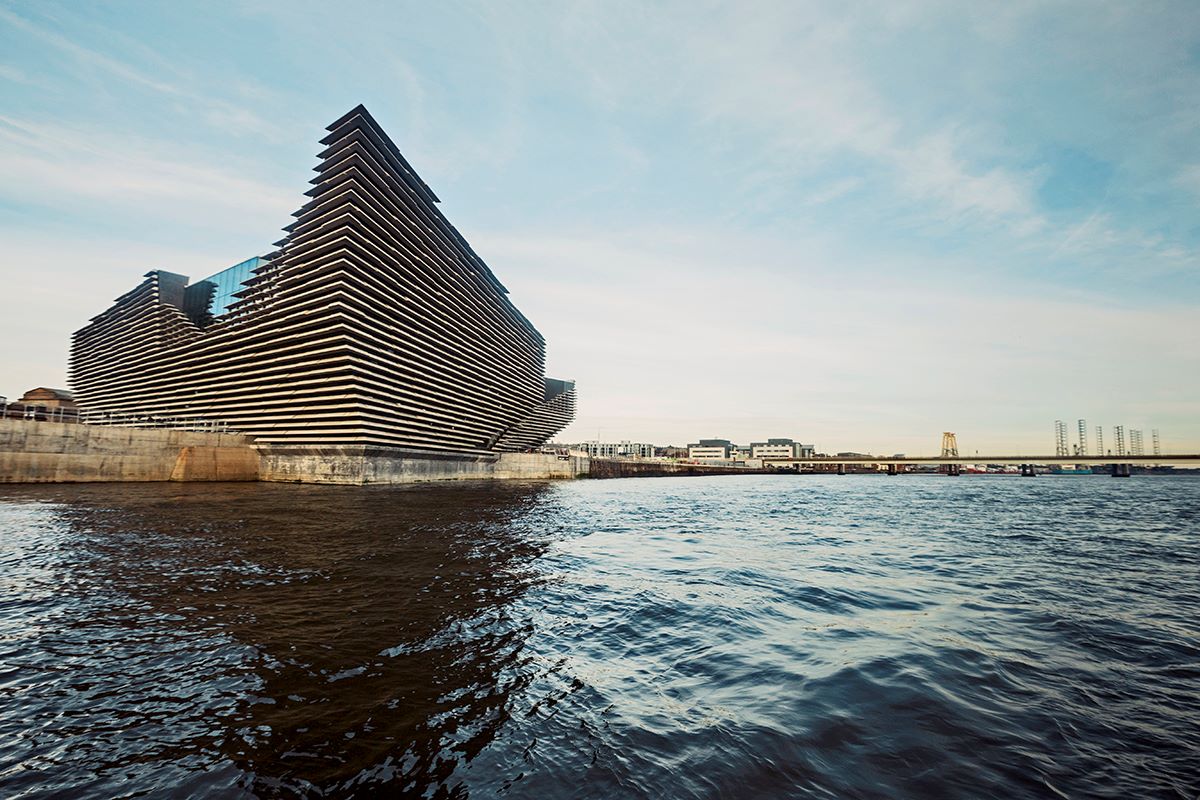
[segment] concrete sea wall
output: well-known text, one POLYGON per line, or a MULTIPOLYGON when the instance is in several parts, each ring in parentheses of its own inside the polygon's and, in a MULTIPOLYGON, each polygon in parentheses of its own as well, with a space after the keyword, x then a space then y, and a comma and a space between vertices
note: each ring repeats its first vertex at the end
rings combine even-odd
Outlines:
POLYGON ((260 447, 260 479, 266 481, 324 483, 361 485, 368 484, 399 484, 429 481, 517 479, 536 480, 587 477, 589 466, 587 457, 559 458, 553 454, 530 453, 513 453, 472 455, 360 446, 286 447, 260 447))
POLYGON ((698 475, 756 474, 768 471, 764 470, 718 465, 692 464, 661 461, 644 461, 592 458, 590 465, 590 478, 652 477, 698 475))
POLYGON ((451 480, 538 480, 586 477, 590 468, 587 457, 560 458, 552 454, 530 453, 479 454, 443 453, 363 446, 281 446, 257 447, 244 435, 47 422, 18 419, 0 419, 0 483, 163 481, 265 481, 344 484, 394 484, 451 480))
POLYGON ((116 427, 0 418, 0 483, 144 481, 237 481, 256 480, 258 476, 258 457, 245 435, 209 433, 164 429, 116 427))

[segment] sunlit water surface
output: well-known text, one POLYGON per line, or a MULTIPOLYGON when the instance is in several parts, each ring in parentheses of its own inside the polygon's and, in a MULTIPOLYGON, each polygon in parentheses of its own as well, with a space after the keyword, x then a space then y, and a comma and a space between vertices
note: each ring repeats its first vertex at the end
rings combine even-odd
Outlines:
POLYGON ((1196 797, 1200 780, 1200 480, 1190 478, 756 476, 377 488, 153 484, 0 488, 0 797, 336 797, 702 798, 1196 797))

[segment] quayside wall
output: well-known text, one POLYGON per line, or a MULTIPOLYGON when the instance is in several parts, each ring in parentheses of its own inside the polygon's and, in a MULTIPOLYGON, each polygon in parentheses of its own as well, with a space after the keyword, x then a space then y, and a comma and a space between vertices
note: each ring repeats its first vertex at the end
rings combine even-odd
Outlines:
POLYGON ((472 455, 449 452, 412 451, 399 448, 362 446, 273 446, 260 448, 260 480, 269 481, 362 485, 369 484, 396 484, 451 480, 537 480, 588 477, 589 458, 576 456, 561 458, 553 454, 533 453, 495 453, 472 455))
POLYGON ((258 479, 258 456, 246 437, 238 434, 198 432, 168 429, 117 427, 0 418, 0 483, 42 483, 132 481, 245 481, 258 479))
POLYGON ((264 481, 341 484, 394 484, 451 480, 538 480, 586 477, 590 468, 587 457, 534 453, 490 453, 471 455, 450 452, 436 453, 389 447, 349 446, 256 446, 251 438, 240 434, 197 432, 157 428, 139 428, 0 419, 0 483, 190 481, 264 481))
POLYGON ((652 477, 671 476, 703 476, 765 473, 771 470, 756 469, 719 465, 693 464, 686 463, 593 458, 590 464, 590 478, 652 477))

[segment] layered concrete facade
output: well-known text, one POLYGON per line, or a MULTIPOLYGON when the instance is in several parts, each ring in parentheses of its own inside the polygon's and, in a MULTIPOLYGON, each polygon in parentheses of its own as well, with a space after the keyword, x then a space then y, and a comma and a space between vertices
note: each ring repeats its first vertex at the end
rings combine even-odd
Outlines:
POLYGON ((575 383, 546 378, 544 338, 510 301, 507 290, 436 206, 439 201, 364 107, 360 105, 330 125, 308 197, 274 251, 191 285, 186 277, 158 269, 73 336, 69 377, 78 403, 85 411, 140 416, 149 420, 204 419, 253 436, 260 445, 276 447, 395 447, 406 461, 410 452, 424 451, 434 460, 447 450, 464 456, 526 451, 540 446, 573 418, 575 383))

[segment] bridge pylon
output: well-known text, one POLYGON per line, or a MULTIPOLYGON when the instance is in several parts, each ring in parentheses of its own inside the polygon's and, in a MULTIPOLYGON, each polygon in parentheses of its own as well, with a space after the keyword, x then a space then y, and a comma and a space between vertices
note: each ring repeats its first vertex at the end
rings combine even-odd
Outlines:
POLYGON ((956 434, 953 432, 943 432, 941 450, 941 457, 946 458, 955 458, 959 457, 956 439, 956 434))

